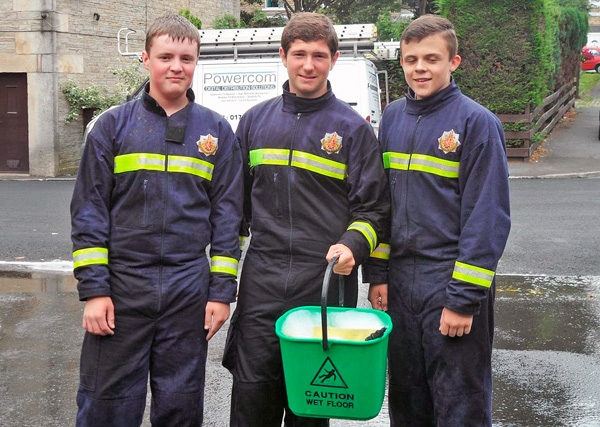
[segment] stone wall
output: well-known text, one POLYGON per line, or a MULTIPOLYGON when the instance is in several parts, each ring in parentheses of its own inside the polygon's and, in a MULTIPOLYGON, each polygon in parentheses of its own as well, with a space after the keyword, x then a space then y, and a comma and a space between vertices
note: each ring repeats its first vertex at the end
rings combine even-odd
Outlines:
POLYGON ((113 92, 120 81, 109 69, 125 68, 140 63, 135 56, 127 57, 121 55, 117 49, 117 34, 120 28, 129 28, 136 31, 129 36, 129 52, 142 52, 146 28, 157 17, 168 11, 177 12, 182 9, 187 9, 202 20, 203 28, 210 28, 215 18, 228 14, 239 17, 240 0, 223 0, 218 2, 205 0, 142 0, 101 1, 97 0, 2 0, 0 4, 0 73, 27 73, 28 93, 30 174, 36 176, 60 176, 76 174, 83 132, 83 123, 81 119, 67 124, 65 120, 69 107, 61 89, 67 81, 72 80, 79 86, 95 85, 113 92))

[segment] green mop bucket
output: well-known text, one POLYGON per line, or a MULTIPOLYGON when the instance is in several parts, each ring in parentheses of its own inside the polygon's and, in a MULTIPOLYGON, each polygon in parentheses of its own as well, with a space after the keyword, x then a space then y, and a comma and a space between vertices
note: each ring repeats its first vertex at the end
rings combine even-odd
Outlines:
MULTIPOLYGON (((384 311, 362 308, 327 307, 328 287, 332 269, 338 259, 334 258, 328 265, 323 284, 321 306, 304 306, 289 310, 276 321, 276 333, 279 338, 289 407, 296 415, 308 417, 366 420, 376 417, 381 409, 385 392, 388 341, 392 326, 391 318, 384 311)), ((343 281, 340 275, 340 295, 342 295, 343 281)))

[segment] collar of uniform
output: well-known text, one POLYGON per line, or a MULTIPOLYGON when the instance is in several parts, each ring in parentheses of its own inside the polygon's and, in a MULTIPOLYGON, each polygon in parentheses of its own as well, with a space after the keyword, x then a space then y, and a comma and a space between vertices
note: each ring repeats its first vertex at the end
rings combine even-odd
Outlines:
POLYGON ((416 99, 414 91, 409 88, 409 89, 406 95, 406 113, 418 115, 431 112, 443 107, 449 99, 453 98, 461 93, 460 89, 456 84, 453 77, 451 77, 451 81, 449 86, 427 98, 423 99, 416 99))
POLYGON ((289 81, 286 81, 283 86, 283 111, 294 113, 311 113, 320 110, 332 100, 336 96, 332 93, 330 82, 327 82, 327 92, 319 98, 302 98, 297 96, 289 91, 289 81))
MULTIPOLYGON (((142 93, 142 101, 145 108, 154 113, 160 115, 165 116, 167 115, 163 108, 159 105, 157 101, 149 94, 150 86, 150 82, 147 82, 142 93)), ((186 96, 190 102, 190 103, 194 102, 195 98, 195 94, 191 88, 189 88, 186 93, 186 96)))

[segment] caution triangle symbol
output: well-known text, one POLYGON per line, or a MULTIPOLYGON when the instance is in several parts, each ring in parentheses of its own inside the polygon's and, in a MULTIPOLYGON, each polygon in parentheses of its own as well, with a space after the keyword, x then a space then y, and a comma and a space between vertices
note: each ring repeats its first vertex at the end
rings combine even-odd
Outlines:
POLYGON ((327 357, 317 372, 313 379, 311 383, 312 386, 324 387, 339 388, 348 388, 348 386, 339 372, 329 357, 327 357))

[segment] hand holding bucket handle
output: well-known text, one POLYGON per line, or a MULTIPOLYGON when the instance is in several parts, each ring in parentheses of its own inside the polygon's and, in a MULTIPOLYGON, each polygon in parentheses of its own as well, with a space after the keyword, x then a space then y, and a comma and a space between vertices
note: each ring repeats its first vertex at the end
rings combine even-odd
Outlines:
MULTIPOLYGON (((322 333, 322 342, 324 352, 329 350, 327 330, 327 301, 329 284, 334 265, 339 261, 339 255, 332 258, 328 265, 324 276, 321 297, 321 311, 322 333)), ((344 305, 344 281, 343 276, 339 275, 339 305, 343 307, 344 305)))

